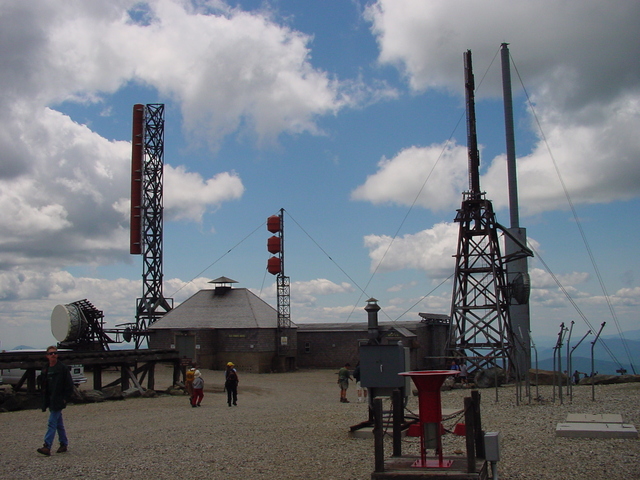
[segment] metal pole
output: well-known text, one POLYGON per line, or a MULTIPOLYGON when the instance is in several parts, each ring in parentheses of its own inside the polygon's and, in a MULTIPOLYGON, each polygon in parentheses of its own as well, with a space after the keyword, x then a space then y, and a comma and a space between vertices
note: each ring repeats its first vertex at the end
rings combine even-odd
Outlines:
MULTIPOLYGON (((560 326, 560 330, 558 334, 558 338, 556 344, 554 348, 553 377, 553 400, 555 403, 555 395, 557 383, 561 385, 557 375, 556 362, 558 355, 558 351, 562 345, 562 337, 564 330, 564 321, 560 326)), ((559 393, 560 399, 561 397, 561 393, 559 393)), ((560 367, 558 364, 558 370, 560 367)))
MULTIPOLYGON (((571 357, 574 351, 582 342, 591 332, 591 330, 588 330, 587 332, 580 340, 571 350, 571 352, 569 357, 571 360, 571 357)), ((571 389, 570 401, 572 401, 572 391, 571 389)))
POLYGON ((592 396, 592 401, 595 401, 595 385, 594 381, 595 379, 594 352, 594 348, 597 341, 606 323, 607 322, 603 322, 593 342, 591 348, 591 374, 592 396))
POLYGON ((508 43, 502 43, 501 48, 502 79, 503 89, 503 98, 505 122, 506 148, 509 201, 510 219, 510 224, 511 228, 519 228, 519 211, 517 191, 517 178, 516 165, 515 142, 513 115, 511 81, 509 52, 508 47, 508 43))
POLYGON ((403 399, 402 393, 400 389, 394 389, 392 393, 393 405, 393 450, 392 457, 402 457, 402 433, 401 429, 404 418, 403 399))
POLYGON ((382 400, 380 397, 373 399, 374 431, 374 444, 375 472, 384 472, 384 444, 383 417, 382 400))
MULTIPOLYGON (((530 371, 525 372, 525 391, 528 398, 529 405, 531 402, 531 384, 530 371)), ((520 337, 523 338, 522 330, 519 325, 519 327, 518 328, 520 332, 520 337)), ((531 345, 531 338, 529 342, 531 345)), ((529 369, 531 368, 531 364, 530 366, 529 364, 529 369)), ((530 360, 529 363, 530 364, 530 360)))
POLYGON ((570 341, 573 327, 575 322, 571 320, 571 323, 567 339, 567 344, 566 348, 567 352, 567 373, 568 371, 567 380, 567 395, 571 395, 571 376, 572 368, 570 352, 570 341))
POLYGON ((539 370, 538 369, 538 352, 532 337, 530 338, 531 342, 531 345, 534 350, 535 356, 536 382, 536 399, 539 399, 539 391, 538 384, 539 386, 538 374, 539 370))

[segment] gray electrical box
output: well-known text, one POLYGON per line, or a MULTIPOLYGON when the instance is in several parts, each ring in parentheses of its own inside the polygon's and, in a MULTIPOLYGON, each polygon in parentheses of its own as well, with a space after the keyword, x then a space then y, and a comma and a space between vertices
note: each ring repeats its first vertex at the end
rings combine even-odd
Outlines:
POLYGON ((500 450, 499 445, 500 437, 499 432, 486 432, 484 436, 485 448, 485 460, 491 462, 496 462, 500 461, 500 450))
POLYGON ((398 375, 399 373, 408 371, 410 368, 410 363, 409 348, 396 345, 361 345, 359 350, 360 360, 361 386, 368 388, 404 388, 407 392, 410 381, 408 377, 398 375))

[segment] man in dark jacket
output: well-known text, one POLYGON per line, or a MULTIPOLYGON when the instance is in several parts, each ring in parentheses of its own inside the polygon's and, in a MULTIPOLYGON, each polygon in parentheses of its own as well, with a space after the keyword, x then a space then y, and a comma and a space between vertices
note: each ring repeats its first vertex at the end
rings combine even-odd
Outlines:
POLYGON ((231 407, 233 401, 233 405, 237 405, 237 388, 239 380, 235 366, 232 362, 228 362, 227 367, 225 373, 225 388, 227 392, 227 396, 228 406, 231 407))
POLYGON ((63 421, 62 412, 71 396, 74 388, 72 379, 69 368, 58 360, 57 346, 49 346, 46 355, 49 365, 42 370, 42 387, 43 401, 42 410, 44 413, 48 407, 50 412, 48 423, 48 429, 44 439, 44 443, 43 447, 37 449, 37 452, 47 456, 51 456, 51 448, 57 431, 60 445, 56 453, 63 453, 67 451, 68 441, 63 421))

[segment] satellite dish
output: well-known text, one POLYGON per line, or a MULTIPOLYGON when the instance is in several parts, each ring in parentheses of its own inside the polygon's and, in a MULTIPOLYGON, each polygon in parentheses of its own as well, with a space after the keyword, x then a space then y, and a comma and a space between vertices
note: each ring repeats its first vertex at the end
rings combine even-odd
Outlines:
POLYGON ((526 273, 519 273, 509 285, 512 298, 519 304, 526 304, 529 300, 531 287, 530 282, 530 278, 529 274, 525 272, 526 273))
POLYGON ((60 342, 73 342, 82 337, 85 332, 88 328, 88 323, 79 307, 74 304, 68 304, 64 305, 58 305, 54 307, 51 316, 51 330, 54 337, 60 342))

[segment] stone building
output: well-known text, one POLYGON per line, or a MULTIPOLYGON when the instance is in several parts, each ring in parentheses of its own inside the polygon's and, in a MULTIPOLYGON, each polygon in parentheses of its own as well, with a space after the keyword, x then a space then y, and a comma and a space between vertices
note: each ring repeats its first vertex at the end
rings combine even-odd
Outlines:
POLYGON ((150 327, 149 348, 176 348, 183 358, 195 362, 204 368, 223 370, 228 361, 232 361, 241 371, 258 373, 293 370, 297 368, 338 368, 348 362, 355 366, 358 361, 360 345, 367 344, 372 337, 381 345, 396 345, 400 342, 409 349, 411 370, 443 368, 447 362, 442 363, 449 322, 447 315, 420 314, 421 320, 389 322, 381 322, 372 334, 371 322, 294 324, 287 331, 278 331, 278 316, 276 310, 246 288, 232 288, 230 284, 238 282, 225 277, 210 281, 215 288, 201 290, 166 314, 150 327))
POLYGON ((246 288, 232 288, 231 284, 237 282, 226 277, 221 277, 210 282, 214 284, 214 288, 201 290, 166 314, 150 327, 149 348, 176 348, 184 359, 189 359, 204 368, 223 370, 228 361, 233 362, 239 370, 257 373, 292 370, 296 368, 295 362, 297 329, 295 325, 283 332, 278 331, 278 318, 276 310, 246 288), (279 342, 283 348, 278 351, 279 342))
MULTIPOLYGON (((359 347, 368 343, 372 336, 368 322, 348 323, 299 324, 297 335, 297 365, 301 368, 337 368, 348 362, 355 367, 359 356, 359 347)), ((420 313, 422 320, 410 321, 380 322, 377 326, 376 336, 380 345, 397 345, 400 341, 403 346, 409 348, 410 356, 410 369, 415 370, 444 368, 448 363, 444 357, 448 328, 448 317, 443 315, 420 313)))

